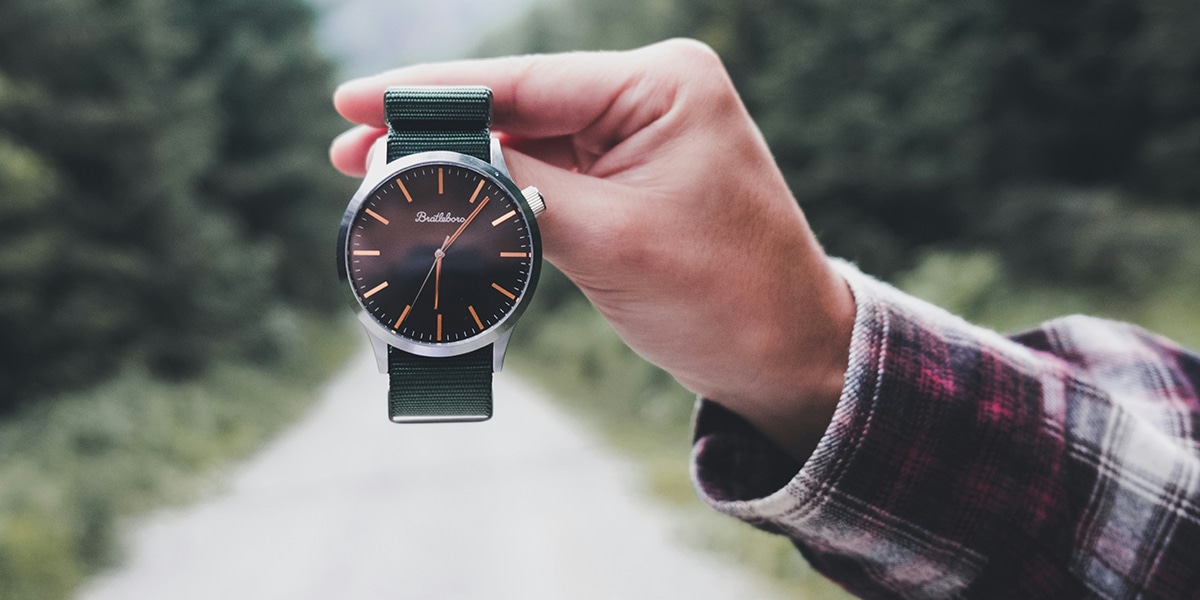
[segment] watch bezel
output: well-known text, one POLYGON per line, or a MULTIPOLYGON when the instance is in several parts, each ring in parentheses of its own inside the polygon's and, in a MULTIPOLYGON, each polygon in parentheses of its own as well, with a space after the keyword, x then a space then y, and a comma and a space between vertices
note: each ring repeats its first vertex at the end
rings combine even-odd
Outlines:
POLYGON ((531 299, 540 275, 541 257, 540 234, 536 219, 523 194, 507 174, 492 164, 472 156, 449 151, 427 151, 408 155, 370 170, 349 202, 340 223, 337 247, 339 251, 339 277, 357 307, 356 315, 370 334, 403 351, 426 357, 451 357, 474 351, 499 341, 512 330, 531 299), (351 261, 349 243, 349 230, 362 205, 378 187, 406 170, 432 164, 441 164, 469 169, 492 181, 514 199, 530 232, 531 266, 528 280, 512 309, 499 322, 478 334, 467 339, 440 343, 418 342, 404 337, 386 327, 365 309, 350 280, 351 261))

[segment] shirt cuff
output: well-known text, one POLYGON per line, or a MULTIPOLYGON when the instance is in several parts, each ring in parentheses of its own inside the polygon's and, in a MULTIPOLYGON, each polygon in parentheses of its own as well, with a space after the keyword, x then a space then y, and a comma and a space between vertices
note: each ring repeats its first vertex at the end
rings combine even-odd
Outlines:
POLYGON ((851 338, 849 360, 842 392, 832 420, 812 454, 803 465, 782 451, 738 415, 716 403, 700 398, 697 403, 691 465, 693 482, 700 497, 713 508, 769 531, 780 532, 774 524, 785 517, 791 520, 820 501, 823 492, 836 484, 869 420, 871 395, 877 363, 871 357, 883 343, 883 335, 876 323, 880 315, 880 286, 886 286, 864 275, 851 265, 839 260, 830 260, 834 267, 848 283, 856 302, 856 316, 851 338))
POLYGON ((857 305, 842 393, 831 421, 811 456, 801 465, 784 453, 736 414, 706 399, 698 399, 691 464, 693 482, 701 498, 715 509, 769 531, 802 537, 806 526, 820 527, 822 505, 841 482, 869 430, 879 397, 889 336, 897 329, 912 330, 956 331, 968 335, 985 338, 998 346, 1012 346, 1000 335, 969 324, 961 319, 864 274, 847 262, 831 259, 832 267, 847 281, 857 305))

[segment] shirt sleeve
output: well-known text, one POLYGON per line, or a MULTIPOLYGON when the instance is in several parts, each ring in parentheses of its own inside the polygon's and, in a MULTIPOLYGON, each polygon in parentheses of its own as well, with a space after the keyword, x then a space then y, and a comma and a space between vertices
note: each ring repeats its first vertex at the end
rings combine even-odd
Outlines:
POLYGON ((1009 338, 975 326, 834 261, 854 293, 857 308, 844 387, 832 421, 811 457, 802 465, 787 457, 735 414, 711 402, 700 400, 692 459, 693 479, 702 499, 718 510, 791 539, 813 567, 858 596, 869 598, 1184 598, 1200 594, 1200 412, 1196 389, 1200 368, 1197 356, 1164 339, 1127 324, 1076 316, 1050 321, 1035 330, 1009 338))

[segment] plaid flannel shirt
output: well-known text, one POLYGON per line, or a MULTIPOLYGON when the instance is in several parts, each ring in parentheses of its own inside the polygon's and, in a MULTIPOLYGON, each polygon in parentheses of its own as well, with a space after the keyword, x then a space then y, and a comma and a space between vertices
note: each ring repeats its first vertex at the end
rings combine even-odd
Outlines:
POLYGON ((813 455, 802 465, 785 456, 732 412, 701 400, 692 459, 694 481, 701 496, 716 509, 772 532, 789 536, 813 567, 855 594, 867 598, 1200 598, 1200 404, 1197 397, 1200 357, 1132 325, 1084 317, 1065 317, 1009 339, 971 324, 835 262, 854 293, 857 309, 844 388, 833 419, 813 455))

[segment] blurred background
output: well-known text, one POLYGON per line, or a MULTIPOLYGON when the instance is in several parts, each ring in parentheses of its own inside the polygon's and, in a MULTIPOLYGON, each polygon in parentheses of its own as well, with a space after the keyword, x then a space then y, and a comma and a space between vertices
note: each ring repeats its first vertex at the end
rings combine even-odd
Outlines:
MULTIPOLYGON (((0 598, 64 598, 119 555, 119 519, 191 498, 216 466, 245 456, 303 412, 320 384, 338 370, 357 343, 332 267, 335 229, 354 184, 327 166, 327 142, 345 127, 328 100, 337 80, 415 61, 528 52, 632 47, 674 36, 698 37, 718 50, 827 251, 976 322, 1011 332, 1058 315, 1080 312, 1134 321, 1191 346, 1200 344, 1200 41, 1200 10, 1192 0, 504 0, 0 0, 0 598)), ((641 464, 650 487, 690 521, 689 537, 774 577, 783 589, 825 597, 833 589, 811 574, 790 547, 698 508, 685 475, 691 395, 626 349, 567 280, 549 268, 512 346, 510 366, 545 387, 641 464)))

